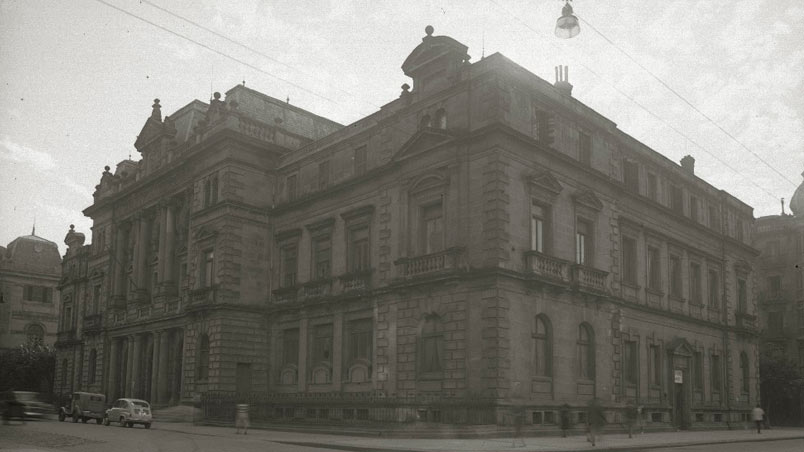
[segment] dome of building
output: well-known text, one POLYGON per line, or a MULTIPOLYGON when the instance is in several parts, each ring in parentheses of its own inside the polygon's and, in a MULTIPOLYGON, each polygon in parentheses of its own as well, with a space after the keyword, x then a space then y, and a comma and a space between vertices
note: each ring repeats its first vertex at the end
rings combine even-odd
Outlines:
POLYGON ((40 273, 55 274, 60 274, 61 259, 57 245, 53 242, 40 237, 32 233, 31 235, 21 236, 10 242, 5 249, 2 256, 4 267, 24 271, 28 271, 40 273))
MULTIPOLYGON (((804 181, 803 181, 798 187, 790 200, 789 206, 792 213, 796 216, 804 216, 804 181)), ((802 176, 804 177, 804 172, 802 172, 802 176)))

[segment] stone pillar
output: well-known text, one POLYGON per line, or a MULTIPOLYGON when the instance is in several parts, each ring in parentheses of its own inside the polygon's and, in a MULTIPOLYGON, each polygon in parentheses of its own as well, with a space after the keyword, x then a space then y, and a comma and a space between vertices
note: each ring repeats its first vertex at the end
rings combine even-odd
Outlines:
POLYGON ((159 353, 159 358, 157 382, 157 399, 161 405, 162 404, 167 402, 168 387, 169 359, 169 345, 170 331, 164 331, 160 334, 159 353))
POLYGON ((142 385, 141 379, 142 375, 142 348, 144 336, 138 335, 133 337, 134 342, 133 353, 131 385, 131 393, 133 398, 141 398, 142 396, 140 389, 142 385))
POLYGON ((299 338, 299 347, 298 370, 298 388, 299 392, 303 392, 306 390, 307 378, 307 370, 308 326, 308 319, 304 318, 300 319, 299 338))
POLYGON ((176 339, 174 347, 174 353, 173 357, 174 361, 174 366, 172 374, 172 378, 171 397, 170 404, 175 405, 179 404, 181 397, 183 374, 183 349, 184 345, 183 336, 183 330, 176 330, 176 339))
POLYGON ((150 392, 151 402, 153 404, 158 404, 159 402, 158 396, 159 390, 159 382, 158 378, 160 367, 159 369, 160 358, 161 340, 162 332, 158 331, 153 333, 153 347, 151 367, 152 368, 151 375, 151 380, 149 383, 151 388, 150 392))
POLYGON ((163 203, 160 207, 159 215, 161 216, 159 235, 158 262, 158 283, 162 283, 166 281, 165 272, 166 254, 173 250, 167 251, 166 244, 166 234, 167 214, 168 206, 163 203))
POLYGON ((164 239, 165 245, 165 255, 163 269, 163 281, 173 283, 175 283, 174 276, 174 268, 175 262, 174 258, 175 248, 175 206, 173 203, 169 203, 166 207, 165 216, 165 224, 166 222, 164 239))
POLYGON ((125 383, 123 389, 123 395, 126 397, 132 397, 133 366, 134 356, 134 347, 135 337, 132 335, 128 336, 126 345, 127 347, 127 362, 125 379, 125 383))
POLYGON ((143 291, 148 289, 148 267, 147 263, 150 238, 150 220, 146 215, 142 215, 139 220, 139 229, 136 244, 137 253, 135 276, 136 279, 137 291, 143 291))
POLYGON ((116 226, 116 241, 114 253, 115 257, 114 288, 114 296, 119 297, 125 297, 127 289, 126 278, 127 269, 126 268, 126 263, 127 259, 125 255, 128 241, 127 236, 129 227, 126 225, 121 223, 116 226))
POLYGON ((332 387, 333 391, 340 391, 342 384, 343 360, 342 354, 344 341, 343 314, 341 311, 334 314, 333 325, 333 340, 332 363, 332 387))

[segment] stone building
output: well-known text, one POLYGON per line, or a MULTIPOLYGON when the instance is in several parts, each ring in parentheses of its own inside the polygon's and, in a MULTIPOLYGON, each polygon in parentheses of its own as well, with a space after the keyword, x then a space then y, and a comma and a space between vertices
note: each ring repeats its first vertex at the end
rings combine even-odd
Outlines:
MULTIPOLYGON (((804 376, 804 183, 802 183, 791 198, 789 206, 792 214, 786 214, 766 216, 757 219, 754 246, 762 251, 757 264, 759 287, 761 330, 761 353, 777 359, 784 359, 797 366, 800 373, 804 376)), ((789 415, 792 422, 801 425, 803 400, 788 407, 775 407, 787 412, 778 416, 789 415)))
MULTIPOLYGON (((87 247, 87 284, 98 292, 99 335, 79 334, 82 349, 95 348, 97 360, 81 364, 79 386, 92 374, 109 397, 125 394, 149 398, 157 404, 189 402, 195 394, 268 394, 274 417, 348 419, 379 418, 379 398, 414 401, 413 420, 469 422, 467 415, 440 409, 450 400, 490 400, 490 422, 506 422, 512 406, 526 407, 530 424, 553 429, 559 407, 567 402, 580 422, 589 399, 601 398, 614 422, 628 403, 642 405, 654 427, 726 424, 741 419, 757 400, 757 345, 752 208, 695 176, 692 156, 677 165, 619 130, 616 125, 571 96, 572 87, 562 69, 552 85, 497 53, 472 64, 465 45, 427 29, 421 44, 405 59, 401 70, 414 82, 378 111, 345 127, 240 85, 206 103, 194 101, 163 120, 157 100, 135 144, 142 157, 104 172, 87 215, 93 219, 93 245, 87 247)), ((411 420, 408 414, 382 412, 385 419, 411 420)))
POLYGON ((56 289, 59 279, 61 258, 56 244, 36 235, 34 230, 30 235, 18 237, 5 247, 0 247, 0 351, 18 346, 28 341, 33 340, 52 345, 56 340, 59 306, 59 295, 56 289))

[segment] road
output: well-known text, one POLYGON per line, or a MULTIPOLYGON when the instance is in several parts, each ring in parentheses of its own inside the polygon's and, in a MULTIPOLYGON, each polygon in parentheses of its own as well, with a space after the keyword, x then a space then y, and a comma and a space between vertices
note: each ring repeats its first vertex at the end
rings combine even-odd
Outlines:
POLYGON ((732 443, 726 444, 717 444, 671 448, 644 449, 639 452, 657 451, 666 452, 720 452, 724 451, 733 452, 800 452, 804 451, 804 440, 798 439, 792 440, 785 440, 761 442, 732 443))

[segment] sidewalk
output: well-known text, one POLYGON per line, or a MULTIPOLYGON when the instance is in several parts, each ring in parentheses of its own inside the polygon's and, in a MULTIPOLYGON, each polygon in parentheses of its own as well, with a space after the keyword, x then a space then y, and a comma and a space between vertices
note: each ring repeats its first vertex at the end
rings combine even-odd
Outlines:
MULTIPOLYGON (((358 452, 379 451, 482 451, 486 452, 515 450, 522 451, 560 451, 613 450, 617 451, 713 444, 800 439, 804 451, 804 428, 775 428, 758 434, 750 429, 743 430, 691 431, 636 434, 630 440, 627 434, 612 434, 603 436, 593 448, 581 434, 566 438, 556 437, 539 437, 523 438, 525 447, 517 440, 518 447, 513 447, 511 438, 475 439, 408 439, 318 434, 314 433, 264 430, 249 430, 248 440, 266 441, 295 445, 335 449, 358 452)), ((154 424, 154 428, 190 434, 221 437, 226 436, 235 436, 235 428, 200 426, 184 423, 154 424)))

